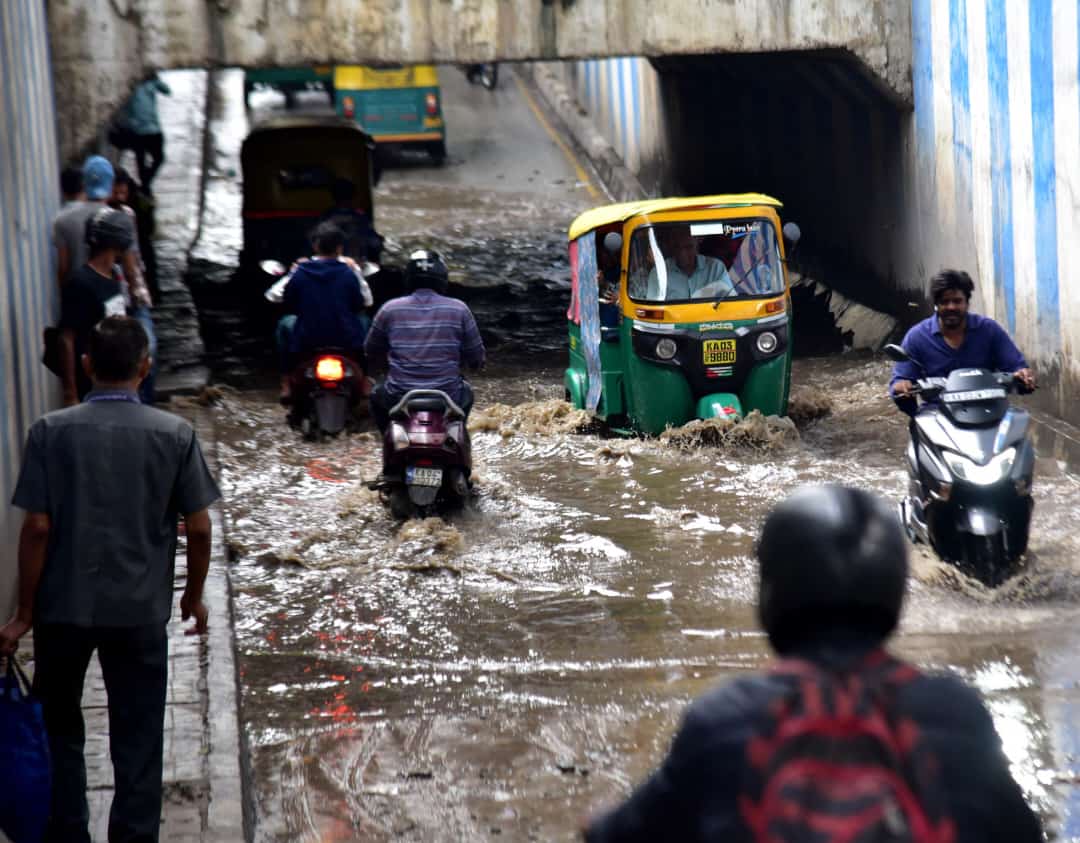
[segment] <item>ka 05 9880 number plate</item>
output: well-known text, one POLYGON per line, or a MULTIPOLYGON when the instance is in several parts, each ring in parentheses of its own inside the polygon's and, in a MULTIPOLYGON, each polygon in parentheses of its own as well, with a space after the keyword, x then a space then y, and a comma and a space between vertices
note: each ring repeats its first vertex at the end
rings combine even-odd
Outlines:
POLYGON ((736 339, 724 339, 722 340, 704 340, 703 345, 703 359, 705 365, 735 364, 736 360, 736 339))
POLYGON ((440 468, 436 468, 414 467, 411 466, 406 468, 406 483, 410 485, 425 486, 441 486, 444 471, 440 468))

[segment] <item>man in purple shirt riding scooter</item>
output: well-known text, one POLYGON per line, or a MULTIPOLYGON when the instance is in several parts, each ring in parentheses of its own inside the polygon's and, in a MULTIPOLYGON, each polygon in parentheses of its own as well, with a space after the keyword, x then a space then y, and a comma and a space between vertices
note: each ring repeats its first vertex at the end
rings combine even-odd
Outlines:
POLYGON ((943 377, 960 368, 980 368, 1012 372, 1025 389, 1032 390, 1036 387, 1035 377, 1024 357, 1004 329, 991 318, 969 313, 969 304, 974 284, 968 273, 958 270, 943 270, 931 279, 930 288, 935 314, 910 328, 901 344, 912 360, 895 363, 889 391, 901 411, 913 416, 917 409, 916 400, 912 393, 914 381, 922 377, 943 377))
POLYGON ((485 349, 473 314, 465 303, 445 296, 448 285, 447 266, 435 251, 419 250, 411 254, 405 272, 405 283, 411 294, 388 302, 377 313, 365 343, 365 352, 370 368, 388 362, 388 376, 372 392, 370 399, 371 413, 380 431, 384 433, 388 425, 390 411, 408 391, 415 389, 434 389, 444 391, 467 415, 473 403, 473 390, 461 374, 462 365, 478 370, 484 363, 485 349))

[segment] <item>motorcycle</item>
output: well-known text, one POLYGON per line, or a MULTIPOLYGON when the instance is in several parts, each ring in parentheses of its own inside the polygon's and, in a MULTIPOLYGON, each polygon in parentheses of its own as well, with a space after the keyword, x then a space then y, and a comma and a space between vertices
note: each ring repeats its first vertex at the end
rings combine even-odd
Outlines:
MULTIPOLYGON (((292 400, 287 418, 288 423, 310 440, 339 434, 348 424, 351 410, 368 391, 362 365, 341 349, 321 348, 304 357, 290 374, 292 400)), ((283 264, 268 259, 260 263, 262 270, 270 276, 280 276, 263 296, 272 303, 281 303, 290 276, 283 264)), ((365 276, 378 272, 378 265, 365 261, 361 266, 365 276)))
MULTIPOLYGON (((911 424, 911 434, 906 454, 910 489, 900 505, 900 517, 911 541, 929 544, 943 560, 951 562, 992 588, 1016 572, 1017 564, 1027 547, 1033 505, 1032 492, 1035 452, 1028 435, 1030 416, 1027 411, 1010 406, 1008 394, 1024 389, 1013 374, 973 368, 956 370, 945 377, 924 377, 916 381, 914 391, 924 402, 911 424)), ((884 352, 894 361, 915 363, 925 374, 925 369, 898 345, 887 345, 884 352)))
POLYGON ((498 67, 497 63, 492 62, 488 63, 480 63, 470 64, 465 66, 465 71, 467 79, 471 84, 481 84, 486 90, 494 90, 497 85, 498 77, 498 67))
POLYGON ((472 469, 471 444, 465 421, 465 413, 446 393, 439 390, 415 389, 405 394, 389 413, 390 422, 384 436, 382 474, 367 485, 378 492, 395 518, 404 519, 417 515, 424 517, 438 507, 460 507, 470 499, 473 489, 470 478, 472 469))

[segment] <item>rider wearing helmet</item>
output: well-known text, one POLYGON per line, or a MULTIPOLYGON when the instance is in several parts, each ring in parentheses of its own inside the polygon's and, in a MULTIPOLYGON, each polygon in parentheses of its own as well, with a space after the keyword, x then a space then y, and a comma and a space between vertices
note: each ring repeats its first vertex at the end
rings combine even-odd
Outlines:
POLYGON ((388 376, 372 392, 370 406, 379 431, 385 431, 389 421, 389 410, 409 391, 415 389, 435 389, 443 391, 468 414, 473 402, 472 389, 461 373, 462 364, 477 370, 484 364, 485 350, 473 314, 462 301, 445 296, 448 285, 448 269, 439 254, 430 250, 419 250, 411 253, 405 272, 405 282, 410 294, 387 302, 376 315, 364 347, 370 366, 388 363, 388 376))
POLYGON ((89 259, 69 277, 61 292, 61 316, 59 325, 61 342, 61 363, 64 404, 77 404, 91 388, 90 380, 81 363, 93 327, 103 318, 115 315, 126 316, 126 303, 122 287, 114 274, 114 267, 118 259, 131 247, 134 238, 132 226, 123 212, 102 205, 87 221, 85 236, 89 259))
POLYGON ((767 518, 757 548, 760 570, 758 614, 772 646, 783 661, 762 673, 743 677, 716 688, 691 705, 660 768, 621 806, 591 823, 585 834, 587 841, 706 841, 755 839, 747 821, 748 789, 757 769, 750 750, 767 751, 769 737, 781 734, 783 705, 792 699, 791 675, 780 668, 799 663, 814 682, 827 676, 844 683, 857 676, 867 688, 882 664, 896 667, 908 677, 885 702, 890 724, 905 722, 938 781, 932 795, 958 843, 969 841, 1042 841, 1040 825, 1012 777, 990 716, 976 693, 954 677, 919 674, 881 650, 899 621, 908 570, 906 541, 893 511, 868 492, 838 486, 804 487, 777 506, 767 518))

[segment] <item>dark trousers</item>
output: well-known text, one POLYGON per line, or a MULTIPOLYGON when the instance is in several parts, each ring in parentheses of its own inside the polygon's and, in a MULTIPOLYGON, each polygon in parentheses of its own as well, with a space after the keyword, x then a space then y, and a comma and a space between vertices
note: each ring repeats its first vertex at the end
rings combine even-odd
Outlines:
POLYGON ((139 177, 140 186, 148 193, 150 193, 150 184, 164 160, 163 148, 164 144, 163 134, 132 134, 132 148, 136 161, 139 177))
POLYGON ((110 754, 114 771, 115 791, 109 817, 108 836, 109 843, 157 843, 162 804, 163 736, 166 693, 168 640, 165 624, 119 628, 89 628, 58 624, 40 624, 33 629, 35 668, 33 687, 42 704, 53 764, 53 804, 46 839, 47 843, 91 843, 84 753, 85 729, 81 706, 84 678, 92 653, 97 650, 108 698, 110 754))
MULTIPOLYGON (((384 434, 389 424, 389 414, 391 410, 401 399, 406 393, 388 390, 384 381, 374 388, 369 399, 370 412, 380 432, 384 434)), ((474 393, 468 381, 462 380, 462 387, 459 401, 452 393, 450 397, 455 400, 464 412, 467 419, 474 402, 474 393)))

